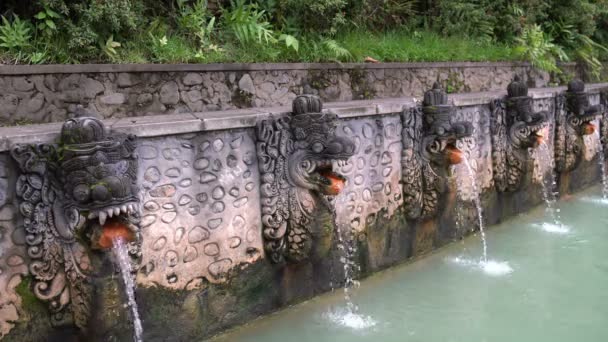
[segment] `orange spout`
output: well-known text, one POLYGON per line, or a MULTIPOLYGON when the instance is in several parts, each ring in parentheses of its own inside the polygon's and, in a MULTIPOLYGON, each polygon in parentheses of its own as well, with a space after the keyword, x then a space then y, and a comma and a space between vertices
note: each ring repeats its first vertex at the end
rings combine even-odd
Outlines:
POLYGON ((320 174, 324 177, 330 180, 331 184, 326 187, 325 188, 323 192, 325 195, 329 195, 334 196, 340 193, 343 189, 345 185, 345 181, 344 180, 341 176, 337 175, 330 171, 326 172, 321 172, 320 174))
POLYGON ((458 164, 462 162, 464 158, 463 155, 462 151, 461 151, 457 148, 449 144, 446 148, 446 152, 448 163, 452 165, 458 164))
POLYGON ((99 247, 103 249, 107 249, 112 248, 116 239, 121 239, 126 242, 130 242, 134 240, 134 235, 132 231, 123 223, 119 221, 109 221, 102 227, 101 234, 97 243, 99 247))
POLYGON ((537 132, 536 134, 535 132, 536 141, 536 145, 534 146, 539 146, 544 143, 545 140, 543 135, 541 133, 537 132))
POLYGON ((594 133, 596 129, 595 125, 591 123, 586 123, 584 124, 583 125, 582 134, 585 135, 590 135, 594 133))

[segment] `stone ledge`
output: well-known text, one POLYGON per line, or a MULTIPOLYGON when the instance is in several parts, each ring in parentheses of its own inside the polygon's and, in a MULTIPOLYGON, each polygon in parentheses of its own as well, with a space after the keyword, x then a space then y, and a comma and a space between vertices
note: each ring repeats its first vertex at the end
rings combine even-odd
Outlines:
MULTIPOLYGON (((151 137, 207 131, 255 127, 257 121, 272 115, 281 115, 291 112, 291 107, 282 107, 260 108, 220 111, 146 116, 104 120, 106 126, 115 131, 123 133, 134 134, 140 137, 151 137)), ((398 113, 413 106, 422 99, 410 97, 399 98, 326 103, 324 111, 336 113, 340 118, 349 118, 398 113)), ((29 143, 47 143, 55 140, 63 123, 53 123, 7 127, 0 127, 0 152, 9 150, 14 144, 29 143)), ((449 95, 449 101, 457 106, 487 105, 493 99, 506 95, 506 91, 459 94, 449 95)), ((561 92, 565 91, 567 87, 556 87, 554 88, 544 88, 530 89, 529 94, 534 98, 550 98, 561 92)), ((608 88, 608 83, 586 84, 587 91, 591 94, 597 94, 601 89, 608 88)))
MULTIPOLYGON (((201 64, 94 64, 54 65, 20 65, 0 66, 0 76, 17 75, 50 74, 83 73, 129 73, 152 72, 209 72, 232 71, 257 71, 290 70, 371 69, 410 69, 433 68, 465 68, 531 66, 526 62, 413 62, 411 63, 223 63, 201 64)), ((565 66, 575 66, 577 63, 561 63, 565 66)))

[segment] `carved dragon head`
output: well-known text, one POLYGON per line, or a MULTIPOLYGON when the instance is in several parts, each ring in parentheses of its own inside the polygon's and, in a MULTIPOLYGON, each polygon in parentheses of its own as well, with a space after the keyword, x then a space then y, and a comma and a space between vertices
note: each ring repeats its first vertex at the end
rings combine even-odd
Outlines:
POLYGON ((297 97, 293 103, 293 111, 291 115, 260 121, 257 126, 257 151, 262 181, 261 192, 263 234, 266 251, 272 261, 278 263, 286 259, 292 262, 299 262, 309 257, 313 242, 312 222, 319 202, 327 204, 322 195, 336 195, 343 189, 345 178, 332 170, 333 163, 341 164, 354 154, 355 146, 351 141, 335 135, 338 118, 335 114, 323 113, 321 100, 317 96, 303 95, 297 97))
POLYGON ((102 121, 89 117, 80 117, 66 121, 62 128, 60 144, 18 145, 11 150, 12 157, 18 162, 22 172, 16 183, 16 194, 21 199, 20 210, 24 218, 24 227, 30 260, 30 270, 34 279, 33 293, 40 299, 48 302, 53 325, 73 324, 86 330, 90 314, 93 289, 90 280, 92 273, 90 256, 83 244, 83 237, 90 237, 93 247, 109 248, 114 243, 110 239, 119 237, 128 240, 134 239, 138 220, 137 210, 136 163, 134 136, 107 136, 102 121), (120 217, 121 221, 106 222, 107 218, 120 217))
POLYGON ((579 136, 593 134, 597 128, 592 122, 593 120, 598 119, 601 115, 601 105, 590 105, 587 94, 585 91, 585 84, 580 80, 573 80, 568 83, 568 88, 566 94, 566 106, 568 114, 567 121, 575 130, 579 136))
POLYGON ((65 205, 66 209, 78 211, 82 216, 90 220, 97 219, 100 225, 104 226, 107 219, 123 215, 126 216, 136 212, 138 201, 136 179, 137 168, 134 136, 129 136, 114 138, 106 135, 104 124, 100 120, 88 117, 67 120, 62 128, 61 135, 62 154, 59 164, 65 198, 65 205))
POLYGON ((528 94, 528 88, 526 84, 520 80, 519 76, 515 76, 514 80, 510 83, 507 89, 508 94, 506 104, 507 110, 506 123, 510 142, 514 147, 519 149, 536 148, 542 143, 544 138, 540 131, 547 126, 548 118, 548 114, 546 111, 538 112, 534 112, 532 106, 532 99, 528 94))
POLYGON ((322 102, 318 97, 310 95, 303 95, 296 98, 293 103, 293 116, 291 120, 291 127, 294 137, 294 151, 288 158, 289 177, 294 185, 326 195, 337 195, 343 187, 344 177, 332 171, 332 163, 336 161, 339 165, 345 163, 347 159, 354 154, 355 147, 354 143, 347 139, 335 135, 337 116, 331 113, 322 113, 322 102))
POLYGON ((447 93, 440 87, 438 83, 435 83, 432 89, 424 93, 423 110, 424 117, 423 124, 423 129, 422 148, 421 152, 423 159, 436 165, 444 167, 449 165, 458 164, 463 160, 462 152, 456 147, 456 142, 460 139, 471 136, 473 132, 473 127, 471 123, 465 122, 451 122, 450 118, 454 112, 454 107, 448 104, 448 100, 447 93))

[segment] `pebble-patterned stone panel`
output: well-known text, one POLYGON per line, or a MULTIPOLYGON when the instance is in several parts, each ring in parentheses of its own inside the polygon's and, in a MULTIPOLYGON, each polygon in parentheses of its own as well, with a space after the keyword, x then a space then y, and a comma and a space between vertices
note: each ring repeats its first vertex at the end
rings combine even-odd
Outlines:
POLYGON ((400 182, 401 176, 401 156, 402 142, 401 137, 402 125, 399 115, 389 115, 379 118, 365 118, 340 121, 336 131, 337 135, 353 139, 356 146, 355 153, 344 166, 333 168, 347 178, 346 185, 341 194, 337 196, 335 204, 338 224, 348 226, 357 231, 363 231, 368 224, 372 223, 380 210, 386 208, 388 216, 392 216, 394 212, 403 202, 400 182))
POLYGON ((142 267, 138 276, 138 282, 143 285, 159 285, 177 289, 194 287, 205 278, 212 283, 224 281, 228 271, 242 263, 250 263, 261 257, 263 252, 260 227, 259 176, 252 130, 214 131, 197 135, 186 135, 160 138, 141 141, 138 150, 140 161, 138 177, 142 188, 142 220, 143 254, 142 267))

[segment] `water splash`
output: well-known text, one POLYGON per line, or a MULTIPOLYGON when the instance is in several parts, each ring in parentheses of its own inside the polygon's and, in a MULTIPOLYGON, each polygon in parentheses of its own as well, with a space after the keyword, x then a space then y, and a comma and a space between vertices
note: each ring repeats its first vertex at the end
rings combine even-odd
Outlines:
POLYGON ((481 261, 473 260, 461 257, 453 257, 448 259, 448 261, 455 264, 481 270, 484 273, 491 276, 502 276, 510 274, 514 271, 508 262, 504 261, 490 260, 481 261))
POLYGON ((473 201, 476 207, 480 234, 483 248, 483 263, 488 261, 488 250, 485 232, 484 226, 483 215, 483 209, 481 204, 479 187, 478 186, 475 174, 471 166, 468 158, 464 158, 463 163, 467 172, 468 177, 473 194, 473 201))
POLYGON ((332 322, 341 326, 357 330, 362 330, 371 328, 377 325, 377 323, 372 317, 353 312, 346 308, 336 309, 327 312, 322 316, 326 319, 332 322))
POLYGON ((570 227, 564 225, 560 225, 548 222, 545 222, 541 223, 536 223, 532 225, 546 232, 551 233, 558 234, 562 234, 562 235, 570 233, 570 227))
POLYGON ((556 227, 562 227, 565 229, 569 228, 565 226, 562 223, 560 215, 560 209, 555 206, 559 193, 555 191, 557 184, 554 169, 554 160, 553 155, 550 151, 546 143, 543 142, 537 149, 539 161, 539 167, 541 167, 541 174, 543 177, 541 184, 543 193, 543 199, 546 205, 545 211, 553 222, 551 223, 556 227), (547 173, 550 177, 544 177, 547 173))
MULTIPOLYGON (((346 308, 333 308, 324 315, 327 319, 339 325, 358 330, 372 327, 376 325, 376 321, 372 317, 364 315, 359 312, 359 307, 352 301, 352 291, 360 286, 360 282, 356 278, 357 273, 361 270, 355 259, 357 247, 356 235, 349 226, 338 223, 336 210, 332 209, 332 216, 336 229, 337 247, 344 255, 340 257, 340 261, 343 266, 345 283, 343 288, 344 298, 346 304, 346 308)), ((342 202, 339 197, 330 208, 335 208, 342 202)))
POLYGON ((131 311, 134 329, 134 342, 142 342, 143 329, 139 314, 134 292, 135 288, 131 272, 132 272, 131 268, 130 259, 126 242, 121 238, 115 238, 113 241, 113 245, 112 250, 119 265, 128 300, 127 304, 131 309, 131 311))

